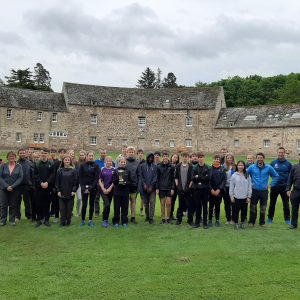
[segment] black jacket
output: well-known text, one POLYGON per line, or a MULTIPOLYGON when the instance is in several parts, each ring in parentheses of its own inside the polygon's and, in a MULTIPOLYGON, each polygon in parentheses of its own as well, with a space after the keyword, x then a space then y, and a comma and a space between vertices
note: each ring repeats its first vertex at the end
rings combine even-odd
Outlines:
POLYGON ((74 192, 74 194, 77 190, 78 186, 78 172, 73 168, 61 168, 57 171, 56 180, 56 190, 61 193, 61 198, 68 198, 66 199, 72 198, 72 197, 71 193, 74 192))
POLYGON ((175 188, 175 167, 171 164, 170 163, 166 164, 160 163, 161 164, 157 165, 157 189, 162 190, 174 190, 175 188))
POLYGON ((209 167, 205 164, 203 165, 205 166, 200 166, 199 164, 195 166, 194 167, 192 173, 192 179, 191 179, 193 183, 192 185, 192 189, 209 189, 210 171, 209 167))
POLYGON ((48 182, 48 186, 50 186, 54 185, 55 182, 53 180, 53 174, 54 170, 52 161, 48 160, 44 161, 40 160, 41 161, 37 161, 34 165, 34 180, 36 185, 39 186, 43 182, 48 182))
POLYGON ((178 181, 178 185, 177 188, 178 192, 185 191, 187 191, 189 189, 189 185, 191 181, 192 177, 193 166, 190 164, 188 164, 187 179, 186 183, 184 187, 182 186, 181 175, 181 168, 182 162, 178 164, 177 164, 175 168, 175 179, 179 180, 178 181))
POLYGON ((140 186, 140 192, 145 193, 144 186, 145 184, 148 188, 152 188, 152 190, 155 190, 157 185, 157 165, 156 165, 153 163, 150 164, 149 159, 150 155, 154 157, 153 153, 149 153, 147 156, 147 160, 144 163, 140 164, 139 170, 140 186))
POLYGON ((88 186, 88 191, 97 189, 98 185, 99 177, 99 167, 94 161, 90 161, 82 164, 79 169, 79 182, 82 190, 86 189, 86 186, 88 186))
POLYGON ((131 179, 131 183, 129 184, 133 187, 138 187, 138 184, 139 180, 138 176, 140 161, 135 159, 136 158, 127 158, 126 161, 126 168, 130 173, 131 179))
POLYGON ((113 171, 112 181, 114 185, 114 195, 121 196, 129 195, 130 189, 129 191, 129 187, 131 183, 131 175, 129 171, 125 168, 121 167, 119 167, 113 171))
POLYGON ((30 188, 33 184, 34 180, 33 175, 34 177, 34 164, 30 161, 26 159, 19 159, 18 162, 21 166, 23 171, 23 179, 21 184, 19 185, 22 186, 30 186, 30 188))
POLYGON ((227 180, 226 173, 223 167, 221 165, 219 168, 215 168, 213 165, 210 169, 209 176, 209 189, 217 190, 217 189, 221 190, 222 193, 224 189, 225 188, 226 180, 227 180))
POLYGON ((289 175, 289 176, 286 189, 288 191, 290 191, 293 185, 293 189, 300 190, 300 163, 297 164, 293 165, 293 166, 289 175))

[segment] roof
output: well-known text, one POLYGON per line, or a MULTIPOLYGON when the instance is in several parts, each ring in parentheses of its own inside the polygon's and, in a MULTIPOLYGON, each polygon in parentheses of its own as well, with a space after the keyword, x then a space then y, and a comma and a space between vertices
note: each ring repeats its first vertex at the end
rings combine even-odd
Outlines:
POLYGON ((279 127, 295 127, 300 126, 300 104, 295 104, 291 105, 287 105, 257 106, 253 107, 233 108, 225 108, 221 109, 215 128, 227 128, 231 127, 236 128, 248 128, 279 127))
POLYGON ((124 107, 129 108, 139 108, 160 109, 164 108, 169 109, 215 109, 219 94, 223 92, 222 88, 179 88, 157 89, 122 88, 120 87, 110 87, 90 85, 70 83, 64 83, 63 91, 67 100, 68 104, 72 105, 99 106, 124 107))
POLYGON ((0 106, 10 108, 19 108, 46 111, 55 111, 60 112, 67 111, 67 109, 63 94, 59 93, 50 92, 24 89, 10 87, 6 87, 0 86, 0 106))

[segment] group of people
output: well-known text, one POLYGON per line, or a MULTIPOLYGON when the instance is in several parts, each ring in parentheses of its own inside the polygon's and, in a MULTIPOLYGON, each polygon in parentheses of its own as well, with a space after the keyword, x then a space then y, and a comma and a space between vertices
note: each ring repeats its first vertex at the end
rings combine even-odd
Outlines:
POLYGON ((220 227, 220 207, 223 199, 227 224, 233 224, 235 229, 244 229, 248 220, 248 226, 254 226, 257 218, 257 206, 260 202, 259 225, 265 227, 267 206, 269 194, 269 179, 272 178, 270 190, 270 201, 267 218, 267 224, 272 224, 278 195, 282 197, 284 220, 291 230, 297 228, 300 197, 300 164, 292 165, 286 158, 286 150, 281 146, 277 152, 278 157, 269 165, 264 162, 265 158, 264 153, 249 154, 246 161, 240 160, 236 162, 234 155, 223 148, 219 154, 214 155, 212 166, 206 165, 204 152, 172 154, 171 158, 167 151, 150 153, 145 156, 143 150, 130 146, 124 149, 114 162, 105 149, 100 151, 100 158, 95 160, 93 151, 80 151, 77 160, 74 150, 58 149, 58 158, 56 150, 43 148, 39 153, 31 149, 19 149, 17 154, 12 151, 7 153, 7 163, 0 162, 0 199, 1 215, 0 226, 6 225, 8 217, 10 224, 14 226, 21 217, 21 203, 23 199, 25 210, 25 217, 35 222, 37 227, 43 225, 50 227, 50 216, 54 217, 55 222, 60 222, 60 226, 70 226, 76 198, 76 215, 81 217, 80 227, 86 226, 87 209, 89 205, 87 226, 94 227, 93 217, 100 215, 100 198, 103 203, 101 227, 109 227, 110 208, 113 201, 114 213, 111 221, 114 227, 127 227, 129 222, 136 225, 136 207, 137 195, 140 194, 141 204, 140 213, 150 225, 154 223, 155 207, 157 194, 160 200, 161 218, 160 223, 181 225, 185 214, 187 217, 187 223, 194 228, 202 226, 206 229, 213 226, 220 227), (175 217, 174 210, 178 198, 178 207, 175 217), (250 215, 247 219, 248 203, 250 207, 250 215), (290 215, 290 200, 292 205, 292 219, 290 215), (130 220, 128 217, 130 206, 130 220))

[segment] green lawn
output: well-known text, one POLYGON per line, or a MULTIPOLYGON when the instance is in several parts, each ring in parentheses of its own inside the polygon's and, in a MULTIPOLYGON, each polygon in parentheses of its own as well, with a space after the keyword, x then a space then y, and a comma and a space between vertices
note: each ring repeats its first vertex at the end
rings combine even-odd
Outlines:
POLYGON ((236 231, 229 225, 224 225, 224 210, 222 206, 222 226, 218 228, 214 227, 207 230, 190 228, 185 222, 181 226, 171 225, 159 225, 159 204, 157 200, 156 222, 153 226, 144 222, 144 218, 139 216, 137 225, 130 225, 127 229, 110 227, 106 230, 100 226, 102 219, 95 219, 95 228, 79 228, 80 219, 74 216, 70 228, 60 228, 56 223, 50 228, 43 227, 37 228, 29 221, 23 219, 16 227, 6 226, 0 229, 0 256, 1 260, 0 299, 155 299, 300 299, 300 230, 289 231, 283 221, 281 199, 276 208, 274 223, 263 228, 257 227, 236 231))

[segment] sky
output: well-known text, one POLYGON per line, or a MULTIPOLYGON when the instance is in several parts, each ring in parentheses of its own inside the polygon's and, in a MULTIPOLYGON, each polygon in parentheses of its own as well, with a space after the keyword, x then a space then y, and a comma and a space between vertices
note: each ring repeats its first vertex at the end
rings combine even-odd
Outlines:
POLYGON ((57 92, 61 91, 63 82, 69 82, 109 86, 135 87, 142 72, 148 67, 155 71, 160 68, 165 78, 170 71, 176 75, 178 84, 193 86, 197 81, 210 82, 237 75, 246 76, 255 74, 267 76, 300 72, 300 1, 294 0, 248 0, 143 0, 139 1, 119 0, 106 1, 102 0, 12 0, 8 1, 0 0, 0 78, 4 80, 12 68, 17 69, 33 68, 39 62, 49 71, 52 78, 52 88, 57 92))

